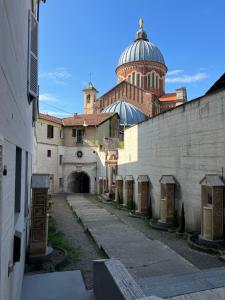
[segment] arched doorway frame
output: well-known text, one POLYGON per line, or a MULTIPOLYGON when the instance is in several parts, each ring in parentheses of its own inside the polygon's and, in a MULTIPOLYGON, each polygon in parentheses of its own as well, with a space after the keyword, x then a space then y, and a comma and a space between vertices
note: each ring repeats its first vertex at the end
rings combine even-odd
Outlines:
MULTIPOLYGON (((67 190, 68 192, 77 193, 90 193, 91 189, 91 179, 89 175, 86 171, 74 171, 70 173, 67 178, 67 190), (74 175, 78 175, 78 176, 82 174, 86 176, 87 176, 88 180, 88 191, 82 191, 74 192, 76 191, 71 191, 70 184, 72 182, 71 178, 72 179, 74 175)), ((74 183, 75 185, 75 182, 74 183)))

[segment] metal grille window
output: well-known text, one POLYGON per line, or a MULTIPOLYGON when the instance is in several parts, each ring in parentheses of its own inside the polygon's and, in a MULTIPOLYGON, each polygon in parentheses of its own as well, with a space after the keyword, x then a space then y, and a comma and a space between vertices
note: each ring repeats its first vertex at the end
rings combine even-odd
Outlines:
POLYGON ((30 98, 34 98, 38 97, 38 22, 36 19, 35 15, 30 11, 29 16, 29 41, 28 70, 28 95, 32 97, 30 98))

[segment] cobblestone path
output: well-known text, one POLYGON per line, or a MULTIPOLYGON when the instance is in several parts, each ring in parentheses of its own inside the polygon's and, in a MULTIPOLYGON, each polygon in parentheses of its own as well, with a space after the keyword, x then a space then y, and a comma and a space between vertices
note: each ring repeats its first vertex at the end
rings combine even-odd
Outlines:
POLYGON ((75 248, 79 248, 80 252, 80 257, 79 261, 72 265, 69 265, 64 268, 64 270, 80 270, 83 276, 84 281, 87 289, 92 289, 93 285, 92 261, 96 259, 104 258, 100 251, 98 251, 97 247, 84 231, 82 224, 78 223, 76 218, 66 202, 66 196, 52 196, 53 203, 52 210, 52 217, 55 219, 57 226, 61 232, 63 232, 68 243, 75 248))

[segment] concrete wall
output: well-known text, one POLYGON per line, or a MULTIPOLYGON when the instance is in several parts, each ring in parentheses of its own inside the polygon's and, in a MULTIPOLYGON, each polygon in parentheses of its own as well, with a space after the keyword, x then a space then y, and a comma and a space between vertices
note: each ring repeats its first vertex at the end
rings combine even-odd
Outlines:
MULTIPOLYGON (((28 11, 30 7, 31 1, 0 0, 0 39, 1 43, 0 48, 0 143, 3 148, 3 152, 2 163, 8 172, 3 176, 1 168, 0 177, 0 216, 0 299, 9 300, 20 298, 21 286, 23 277, 25 253, 29 219, 24 217, 25 193, 26 151, 28 154, 28 190, 30 186, 31 170, 32 144, 32 105, 28 103, 27 92, 27 68, 28 46, 28 11), (21 210, 19 214, 14 214, 15 184, 15 171, 16 145, 22 149, 22 166, 21 189, 21 210), (22 235, 22 245, 20 262, 13 264, 13 242, 14 234, 17 229, 22 235), (12 272, 8 274, 8 267, 12 266, 12 272)), ((29 196, 30 194, 28 191, 28 202, 30 202, 29 196)))
POLYGON ((221 92, 192 101, 175 109, 162 114, 129 129, 125 130, 125 149, 119 150, 118 171, 118 175, 133 175, 135 180, 135 199, 137 203, 137 179, 138 175, 148 175, 151 182, 151 199, 154 218, 159 216, 160 192, 160 187, 159 180, 161 176, 169 174, 174 175, 179 184, 176 190, 176 210, 180 213, 182 201, 184 204, 186 223, 189 230, 200 230, 201 188, 198 182, 207 174, 221 174, 225 164, 225 91, 221 92))

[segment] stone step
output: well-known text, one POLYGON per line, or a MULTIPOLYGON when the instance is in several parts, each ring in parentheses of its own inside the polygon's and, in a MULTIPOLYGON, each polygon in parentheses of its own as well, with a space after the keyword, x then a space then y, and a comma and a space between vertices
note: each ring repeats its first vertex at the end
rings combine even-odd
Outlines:
POLYGON ((144 278, 137 280, 138 283, 142 288, 144 292, 147 296, 153 295, 164 298, 172 297, 192 293, 212 289, 223 287, 225 286, 225 266, 220 268, 216 268, 199 271, 190 272, 175 274, 161 276, 157 276, 144 278))
POLYGON ((94 294, 92 290, 86 290, 81 273, 80 271, 76 270, 77 271, 56 272, 50 273, 46 273, 31 275, 26 275, 24 276, 22 293, 21 300, 39 300, 43 299, 48 300, 63 300, 68 299, 73 300, 95 300, 94 294))

